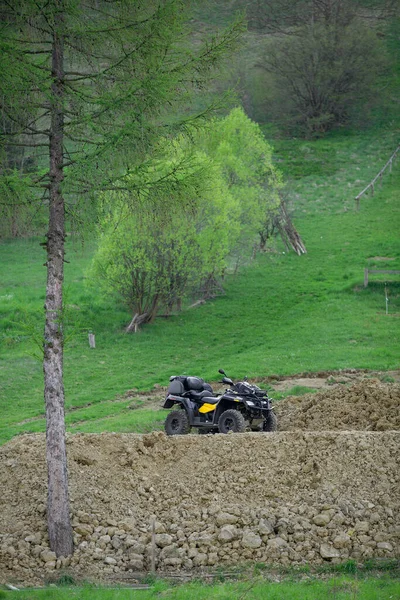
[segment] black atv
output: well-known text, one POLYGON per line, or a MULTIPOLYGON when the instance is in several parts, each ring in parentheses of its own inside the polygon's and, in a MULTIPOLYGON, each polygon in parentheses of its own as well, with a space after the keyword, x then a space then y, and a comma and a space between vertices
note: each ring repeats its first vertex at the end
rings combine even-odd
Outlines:
POLYGON ((271 401, 266 392, 255 385, 249 384, 246 380, 235 383, 227 377, 224 371, 220 368, 219 372, 224 375, 222 382, 230 386, 222 395, 216 396, 213 391, 211 386, 199 377, 181 376, 172 376, 163 407, 167 409, 177 407, 167 415, 164 427, 167 435, 177 435, 188 434, 192 427, 197 428, 199 433, 216 433, 243 432, 248 428, 254 431, 261 431, 268 432, 277 430, 277 418, 271 407, 271 401))

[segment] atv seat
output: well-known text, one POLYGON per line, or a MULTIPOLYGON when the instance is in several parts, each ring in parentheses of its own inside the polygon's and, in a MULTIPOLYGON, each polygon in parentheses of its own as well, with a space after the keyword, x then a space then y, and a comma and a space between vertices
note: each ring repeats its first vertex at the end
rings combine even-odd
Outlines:
POLYGON ((210 404, 215 404, 218 402, 218 398, 214 396, 210 396, 210 391, 206 390, 198 392, 193 390, 190 390, 190 396, 192 400, 197 401, 201 401, 202 403, 206 402, 210 404))
POLYGON ((212 399, 214 393, 211 386, 202 379, 198 377, 182 376, 170 376, 170 383, 167 394, 181 395, 190 396, 190 398, 196 401, 204 400, 202 398, 212 399))

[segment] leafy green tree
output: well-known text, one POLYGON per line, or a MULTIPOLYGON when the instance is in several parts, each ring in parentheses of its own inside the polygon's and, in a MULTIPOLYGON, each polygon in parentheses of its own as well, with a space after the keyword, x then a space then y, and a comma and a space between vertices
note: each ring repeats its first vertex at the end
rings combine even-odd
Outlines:
POLYGON ((258 125, 246 116, 242 108, 235 108, 224 119, 214 120, 200 136, 200 145, 214 163, 218 166, 231 194, 236 201, 239 208, 238 220, 240 225, 240 232, 231 251, 238 261, 251 256, 258 235, 263 229, 267 214, 271 219, 273 214, 278 211, 280 203, 279 192, 282 186, 281 175, 273 164, 272 155, 272 148, 263 135, 258 125))
MULTIPOLYGON (((220 172, 205 155, 198 153, 187 160, 186 171, 179 174, 181 185, 177 183, 176 190, 183 196, 178 203, 171 204, 167 195, 164 202, 153 203, 147 202, 135 211, 129 209, 129 192, 112 192, 104 195, 103 233, 90 272, 90 279, 105 293, 115 295, 132 312, 132 320, 127 328, 127 332, 137 331, 141 324, 151 322, 160 311, 169 314, 174 307, 180 308, 184 296, 204 282, 220 275, 226 265, 226 258, 239 232, 239 221, 235 218, 239 213, 238 202, 232 197, 220 172), (189 178, 191 185, 187 186, 189 178)), ((154 165, 153 176, 159 179, 172 168, 171 146, 168 142, 169 153, 164 162, 154 165)), ((186 140, 182 138, 173 143, 176 159, 181 164, 185 161, 178 155, 185 152, 186 140)))
POLYGON ((161 309, 168 314, 175 304, 179 307, 184 296, 196 289, 204 297, 211 295, 216 284, 232 259, 238 262, 251 256, 258 237, 262 235, 266 222, 278 213, 280 202, 279 191, 281 187, 280 176, 272 164, 272 149, 263 136, 258 126, 247 117, 242 109, 236 107, 224 118, 213 119, 207 126, 193 134, 190 139, 182 136, 172 142, 164 139, 160 143, 160 148, 164 153, 164 159, 153 163, 146 178, 161 181, 164 173, 173 172, 176 164, 186 166, 176 176, 175 194, 180 193, 180 200, 173 209, 167 197, 157 204, 148 202, 133 212, 129 209, 130 202, 123 192, 104 194, 104 231, 92 268, 92 276, 106 293, 115 293, 134 315, 127 331, 136 331, 140 323, 151 322, 161 309))
POLYGON ((206 115, 187 114, 182 119, 174 110, 183 102, 187 103, 191 92, 203 89, 221 56, 234 47, 242 29, 240 22, 190 52, 186 44, 186 3, 179 0, 121 0, 115 3, 104 0, 22 0, 16 3, 6 0, 1 4, 2 18, 0 45, 0 89, 1 111, 15 126, 1 142, 3 148, 24 146, 30 150, 40 170, 30 175, 28 184, 35 201, 44 200, 48 209, 48 228, 45 241, 47 273, 44 342, 44 390, 47 425, 48 505, 47 514, 50 545, 57 555, 69 555, 74 550, 69 512, 64 413, 62 305, 63 301, 63 267, 65 256, 66 218, 70 218, 90 195, 94 196, 104 190, 131 190, 130 200, 138 202, 149 196, 150 188, 153 198, 164 197, 165 188, 173 193, 179 167, 148 185, 138 176, 139 187, 132 187, 132 172, 145 174, 150 151, 159 137, 194 128, 206 115))

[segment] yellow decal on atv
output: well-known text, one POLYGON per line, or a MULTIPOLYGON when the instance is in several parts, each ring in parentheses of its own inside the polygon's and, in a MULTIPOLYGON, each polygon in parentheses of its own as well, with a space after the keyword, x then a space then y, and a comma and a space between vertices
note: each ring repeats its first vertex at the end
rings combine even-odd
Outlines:
POLYGON ((205 403, 199 408, 199 412, 202 413, 207 413, 212 411, 215 410, 215 405, 213 404, 205 403))

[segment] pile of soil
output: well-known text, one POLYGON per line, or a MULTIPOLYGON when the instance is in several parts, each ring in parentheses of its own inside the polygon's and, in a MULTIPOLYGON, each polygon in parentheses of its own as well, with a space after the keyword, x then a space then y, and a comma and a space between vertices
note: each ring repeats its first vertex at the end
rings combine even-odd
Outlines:
POLYGON ((298 397, 289 397, 276 404, 275 411, 278 416, 280 431, 307 430, 317 431, 326 430, 349 430, 382 431, 394 429, 400 430, 400 385, 383 383, 376 379, 365 379, 349 387, 341 385, 321 392, 308 394, 298 397))
POLYGON ((251 560, 279 562, 283 564, 399 556, 400 459, 400 386, 366 379, 350 387, 342 386, 298 398, 287 398, 276 405, 280 431, 271 434, 256 433, 167 437, 161 431, 146 435, 124 434, 68 434, 67 441, 71 507, 76 551, 72 557, 57 559, 50 552, 46 530, 46 504, 47 482, 44 435, 40 434, 18 436, 0 449, 0 583, 40 584, 59 568, 68 567, 75 573, 100 579, 150 567, 151 552, 156 552, 157 568, 189 569, 251 560), (156 550, 152 549, 151 518, 156 518, 156 550))

